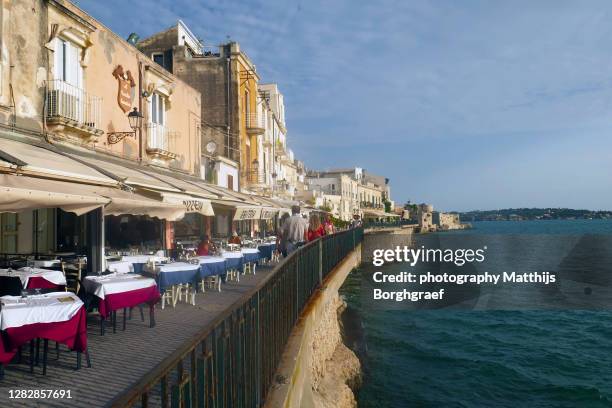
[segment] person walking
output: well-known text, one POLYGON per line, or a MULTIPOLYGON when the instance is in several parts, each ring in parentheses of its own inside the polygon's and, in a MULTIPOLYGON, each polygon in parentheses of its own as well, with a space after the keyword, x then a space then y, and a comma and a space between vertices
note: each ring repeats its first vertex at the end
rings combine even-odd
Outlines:
POLYGON ((353 216, 353 220, 351 223, 351 228, 358 228, 362 226, 363 225, 362 222, 360 215, 356 214, 353 216))
POLYGON ((289 217, 289 213, 285 213, 281 216, 280 223, 280 227, 278 231, 276 241, 277 251, 281 253, 285 258, 287 255, 287 235, 284 231, 285 225, 289 217))
POLYGON ((307 233, 309 242, 321 237, 325 234, 325 230, 323 226, 320 221, 320 217, 316 213, 312 213, 310 216, 308 232, 307 233))
POLYGON ((334 225, 331 220, 329 214, 325 214, 324 219, 323 225, 325 232, 326 235, 330 235, 335 233, 335 229, 334 225))
POLYGON ((283 230, 282 231, 287 240, 286 246, 287 248, 287 254, 289 254, 304 243, 308 238, 307 234, 308 230, 308 225, 307 223, 300 214, 300 207, 296 205, 292 207, 292 215, 287 220, 283 226, 283 230))

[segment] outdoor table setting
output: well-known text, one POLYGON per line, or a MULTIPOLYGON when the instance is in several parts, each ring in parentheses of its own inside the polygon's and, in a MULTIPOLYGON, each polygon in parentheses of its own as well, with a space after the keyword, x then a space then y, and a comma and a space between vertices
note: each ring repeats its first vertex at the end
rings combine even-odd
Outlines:
POLYGON ((128 262, 133 265, 133 272, 138 273, 142 273, 144 270, 146 264, 150 262, 159 263, 165 262, 169 259, 167 257, 159 255, 125 255, 121 257, 121 261, 128 262))
POLYGON ((120 274, 123 273, 128 273, 135 272, 133 264, 131 262, 123 261, 108 261, 107 264, 107 270, 111 272, 120 274))
POLYGON ((261 257, 260 251, 256 248, 242 248, 240 252, 242 253, 243 257, 243 273, 247 273, 247 271, 255 275, 256 266, 261 257))
POLYGON ((154 327, 155 323, 154 314, 154 305, 159 301, 161 296, 157 286, 156 281, 152 278, 132 273, 124 273, 122 274, 113 273, 104 275, 92 275, 88 276, 83 279, 83 286, 86 292, 95 296, 98 301, 98 307, 101 318, 101 334, 105 333, 105 321, 110 316, 112 320, 113 332, 116 332, 116 311, 120 309, 124 309, 123 323, 123 331, 126 327, 126 314, 127 310, 145 303, 150 306, 150 327, 154 327))
POLYGON ((60 268, 61 266, 61 261, 58 259, 53 259, 41 260, 31 259, 27 261, 27 263, 29 267, 40 268, 60 268))
POLYGON ((166 264, 146 264, 144 272, 148 275, 153 277, 156 281, 158 287, 162 294, 162 310, 165 306, 166 300, 170 300, 174 308, 177 301, 182 299, 184 293, 185 299, 193 305, 195 305, 195 292, 200 275, 200 265, 195 263, 181 262, 173 262, 166 264))
POLYGON ((50 289, 63 290, 67 284, 65 276, 63 272, 58 270, 54 270, 28 267, 24 267, 17 270, 5 269, 0 269, 0 276, 7 277, 18 278, 21 282, 22 288, 29 289, 50 289))
POLYGON ((268 260, 266 261, 271 261, 273 256, 273 254, 276 249, 276 243, 272 242, 267 242, 269 243, 262 243, 258 245, 257 249, 260 251, 261 255, 261 259, 268 260))
POLYGON ((66 345, 71 350, 77 350, 77 368, 80 368, 81 353, 86 352, 88 366, 91 366, 87 349, 87 338, 86 313, 83 303, 75 294, 68 292, 52 292, 40 295, 20 296, 4 296, 0 298, 0 367, 9 363, 23 345, 30 342, 30 371, 33 372, 34 366, 34 343, 36 339, 38 351, 39 338, 44 340, 43 355, 43 375, 46 374, 46 370, 49 340, 66 345))
POLYGON ((221 257, 225 258, 226 264, 226 274, 228 279, 234 279, 239 282, 239 275, 243 268, 244 262, 244 255, 239 251, 221 251, 221 257))
POLYGON ((200 273, 201 287, 204 292, 204 282, 206 278, 216 277, 216 285, 221 292, 221 277, 226 276, 227 272, 227 265, 226 258, 219 256, 199 256, 194 259, 197 259, 199 264, 200 269, 200 273))

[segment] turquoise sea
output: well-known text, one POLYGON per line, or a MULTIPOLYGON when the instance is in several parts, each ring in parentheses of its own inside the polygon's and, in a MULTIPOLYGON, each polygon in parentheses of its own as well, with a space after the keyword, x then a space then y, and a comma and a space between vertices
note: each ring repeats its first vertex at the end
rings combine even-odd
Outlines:
MULTIPOLYGON (((362 317, 366 352, 362 356, 366 372, 364 385, 356 397, 361 407, 612 407, 612 311, 583 311, 561 310, 535 311, 378 310, 362 303, 360 294, 361 278, 359 270, 353 272, 343 287, 342 292, 351 308, 362 317)), ((441 233, 446 234, 525 234, 612 234, 612 220, 570 220, 562 221, 476 222, 473 230, 441 233)), ((399 268, 396 264, 384 268, 399 268)))

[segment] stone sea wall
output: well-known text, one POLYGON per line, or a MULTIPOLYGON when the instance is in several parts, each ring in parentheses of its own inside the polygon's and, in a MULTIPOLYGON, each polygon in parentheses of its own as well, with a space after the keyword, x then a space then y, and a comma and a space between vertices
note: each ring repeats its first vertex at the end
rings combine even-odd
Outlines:
POLYGON ((361 368, 357 356, 343 344, 339 316, 345 306, 338 293, 347 276, 361 261, 361 245, 350 255, 328 276, 321 289, 311 300, 293 330, 282 357, 281 363, 275 377, 275 384, 267 397, 265 407, 272 408, 288 407, 339 408, 356 407, 356 401, 353 391, 361 384, 361 368))

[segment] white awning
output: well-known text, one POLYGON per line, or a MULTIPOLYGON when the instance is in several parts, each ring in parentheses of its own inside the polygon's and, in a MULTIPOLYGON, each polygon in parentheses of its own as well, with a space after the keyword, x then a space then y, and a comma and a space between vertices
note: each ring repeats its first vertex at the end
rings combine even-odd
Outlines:
POLYGON ((0 212, 17 212, 45 208, 57 208, 80 215, 101 207, 107 204, 110 200, 97 194, 97 187, 86 185, 10 174, 0 174, 0 212))
POLYGON ((63 181, 76 181, 87 182, 93 184, 114 185, 118 184, 114 179, 110 178, 90 167, 66 156, 41 147, 12 140, 4 139, 0 139, 0 152, 4 153, 7 157, 0 161, 0 168, 7 170, 14 170, 18 167, 20 172, 25 175, 59 179, 63 181), (14 164, 10 162, 9 156, 26 164, 18 166, 14 164))
POLYGON ((124 183, 134 187, 141 187, 164 191, 180 192, 180 190, 161 180, 139 170, 109 161, 102 160, 89 157, 83 157, 83 160, 90 164, 100 168, 117 177, 124 183))
POLYGON ((184 217, 186 210, 184 204, 168 203, 153 199, 140 194, 128 192, 116 189, 109 189, 99 190, 99 194, 104 196, 110 198, 111 202, 105 207, 105 215, 122 215, 126 214, 133 215, 146 215, 170 221, 175 221, 184 217))
POLYGON ((263 207, 261 210, 260 219, 270 219, 274 217, 275 215, 279 213, 279 209, 277 208, 267 207, 263 207))
POLYGON ((194 197, 189 195, 177 193, 163 192, 149 190, 145 190, 144 193, 156 195, 163 202, 172 204, 183 207, 187 213, 199 213, 206 216, 215 216, 210 200, 198 197, 194 197))

